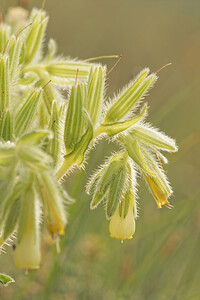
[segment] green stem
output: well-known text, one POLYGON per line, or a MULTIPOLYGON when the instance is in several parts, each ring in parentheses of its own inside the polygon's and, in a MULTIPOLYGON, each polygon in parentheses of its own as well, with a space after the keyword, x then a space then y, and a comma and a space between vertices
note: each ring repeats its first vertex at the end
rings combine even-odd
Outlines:
POLYGON ((41 72, 41 70, 43 70, 46 68, 44 66, 40 65, 32 65, 34 66, 30 66, 26 67, 23 69, 24 73, 29 72, 33 72, 37 73, 37 74, 41 72))
POLYGON ((76 164, 76 160, 74 160, 74 158, 70 156, 69 157, 65 157, 63 163, 59 169, 56 174, 56 177, 59 179, 61 179, 74 164, 76 164))

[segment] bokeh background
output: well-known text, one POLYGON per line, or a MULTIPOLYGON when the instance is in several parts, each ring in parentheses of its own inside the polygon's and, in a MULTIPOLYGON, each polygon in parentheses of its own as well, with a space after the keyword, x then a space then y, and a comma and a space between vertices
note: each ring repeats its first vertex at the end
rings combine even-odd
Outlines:
MULTIPOLYGON (((171 202, 173 209, 157 209, 155 202, 146 187, 144 181, 139 180, 139 217, 135 234, 133 240, 122 243, 109 237, 108 226, 102 206, 94 211, 89 211, 89 199, 84 190, 86 179, 91 173, 115 147, 102 141, 91 155, 86 171, 77 171, 66 183, 69 193, 78 200, 71 209, 70 222, 61 243, 62 252, 57 256, 54 246, 46 234, 42 247, 43 258, 41 270, 31 272, 27 275, 22 271, 15 268, 13 258, 12 249, 8 249, 8 253, 0 256, 0 271, 9 273, 17 282, 6 288, 0 287, 0 300, 31 300, 73 300, 77 299, 98 300, 122 300, 126 299, 141 300, 200 300, 200 143, 200 0, 137 0, 47 0, 46 5, 50 18, 47 35, 56 39, 59 53, 83 59, 101 55, 122 54, 123 58, 114 71, 108 76, 108 97, 121 88, 144 67, 149 66, 152 72, 169 62, 173 64, 159 73, 159 79, 147 98, 149 105, 149 120, 156 126, 178 141, 179 153, 168 155, 170 162, 166 169, 174 190, 171 202)), ((5 15, 7 7, 19 5, 18 0, 0 0, 0 10, 5 15)), ((41 0, 23 1, 24 5, 28 4, 29 9, 34 6, 41 7, 41 0)), ((112 58, 101 61, 111 67, 115 62, 112 58)))

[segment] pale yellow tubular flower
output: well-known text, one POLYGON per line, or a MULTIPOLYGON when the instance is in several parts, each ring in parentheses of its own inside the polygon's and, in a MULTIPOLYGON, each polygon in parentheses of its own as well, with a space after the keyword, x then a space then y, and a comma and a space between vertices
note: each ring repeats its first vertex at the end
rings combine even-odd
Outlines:
POLYGON ((123 210, 124 212, 124 207, 122 208, 122 212, 120 216, 120 208, 118 207, 115 213, 111 218, 109 226, 110 236, 113 238, 120 239, 118 240, 132 239, 132 237, 135 231, 135 222, 133 210, 134 204, 134 197, 132 192, 131 194, 131 198, 129 204, 128 210, 126 215, 124 219, 124 215, 123 210))
POLYGON ((161 190, 158 185, 155 184, 155 183, 150 176, 146 175, 145 176, 147 181, 150 189, 152 193, 157 204, 158 208, 162 208, 162 206, 167 205, 169 205, 168 199, 167 199, 169 195, 167 192, 168 191, 161 190))
POLYGON ((44 212, 45 222, 47 229, 53 238, 55 238, 59 235, 63 235, 66 223, 65 209, 58 185, 55 181, 53 177, 47 172, 43 172, 41 176, 42 180, 39 183, 40 193, 43 205, 44 212))
POLYGON ((31 269, 39 269, 40 265, 41 258, 40 247, 39 227, 36 208, 35 197, 33 189, 27 189, 25 197, 26 202, 24 207, 26 211, 26 216, 19 227, 19 232, 20 238, 16 247, 14 255, 15 263, 17 268, 26 269, 26 270, 31 269))
POLYGON ((65 224, 62 217, 59 212, 55 206, 52 202, 48 195, 46 201, 44 201, 45 219, 45 221, 47 229, 54 239, 58 234, 63 236, 64 232, 65 224))
POLYGON ((35 240, 34 235, 34 234, 31 229, 31 227, 27 228, 27 229, 24 233, 24 235, 20 244, 16 247, 14 256, 16 267, 19 268, 28 270, 29 269, 38 269, 40 266, 41 257, 39 239, 35 240))

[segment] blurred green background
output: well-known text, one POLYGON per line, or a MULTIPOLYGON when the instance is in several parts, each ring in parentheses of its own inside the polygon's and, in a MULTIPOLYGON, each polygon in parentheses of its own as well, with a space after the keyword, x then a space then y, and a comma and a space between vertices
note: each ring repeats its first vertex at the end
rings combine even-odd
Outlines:
MULTIPOLYGON (((173 64, 159 73, 159 80, 146 99, 149 104, 149 121, 172 137, 176 139, 179 146, 179 152, 168 156, 170 162, 166 169, 175 193, 170 200, 174 208, 170 210, 166 208, 158 209, 144 182, 139 179, 139 217, 134 238, 122 244, 118 241, 109 237, 108 226, 102 206, 94 211, 89 211, 89 199, 84 190, 86 179, 91 173, 113 149, 113 145, 101 142, 92 154, 86 171, 77 171, 66 183, 68 191, 77 199, 77 203, 71 208, 70 220, 65 237, 61 240, 62 251, 58 256, 47 235, 45 236, 42 247, 43 259, 41 269, 25 275, 23 271, 15 269, 11 248, 8 253, 0 256, 0 271, 15 277, 16 283, 6 288, 0 287, 0 299, 28 300, 73 300, 77 299, 114 300, 132 299, 137 300, 200 300, 200 143, 200 0, 186 0, 100 0, 47 0, 46 9, 51 17, 48 29, 48 37, 56 38, 59 53, 83 59, 101 55, 122 54, 123 58, 114 71, 109 75, 107 92, 109 96, 121 88, 144 67, 149 66, 152 72, 169 62, 173 64)), ((7 7, 20 4, 15 0, 0 0, 0 9, 5 16, 7 7)), ((28 7, 41 7, 41 1, 33 0, 28 7)), ((111 67, 115 61, 111 59, 101 61, 111 67)))

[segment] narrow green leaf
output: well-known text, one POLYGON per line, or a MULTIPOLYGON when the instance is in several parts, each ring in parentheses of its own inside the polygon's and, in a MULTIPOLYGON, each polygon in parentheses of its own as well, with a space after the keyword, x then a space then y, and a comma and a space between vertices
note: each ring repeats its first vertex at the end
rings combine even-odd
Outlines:
POLYGON ((38 10, 34 9, 31 18, 31 25, 26 37, 25 44, 25 55, 24 60, 26 65, 32 62, 36 57, 40 58, 41 54, 42 46, 43 39, 48 21, 49 18, 45 15, 45 13, 40 10, 38 10))
POLYGON ((131 120, 127 120, 122 122, 118 122, 109 124, 106 124, 102 123, 98 128, 96 132, 96 135, 98 135, 102 133, 106 133, 109 136, 114 136, 114 135, 119 133, 125 130, 126 130, 132 126, 140 120, 144 115, 146 110, 146 106, 145 106, 142 111, 140 115, 137 117, 132 118, 131 120))
POLYGON ((0 274, 0 283, 4 285, 5 286, 6 286, 10 283, 15 282, 15 281, 12 277, 8 276, 10 275, 0 274))
POLYGON ((21 196, 14 201, 13 200, 12 205, 10 205, 8 210, 7 215, 4 215, 4 222, 3 220, 4 225, 3 232, 2 237, 3 235, 3 240, 5 240, 6 241, 9 237, 15 231, 19 220, 19 216, 21 207, 21 196))
POLYGON ((24 135, 19 138, 16 144, 17 145, 27 145, 27 144, 31 146, 31 145, 35 145, 35 146, 40 144, 44 138, 50 135, 50 131, 48 130, 36 130, 38 131, 33 131, 24 135))
POLYGON ((47 62, 51 60, 52 60, 52 59, 56 53, 57 49, 57 45, 55 41, 56 40, 50 39, 48 43, 48 51, 46 56, 44 60, 47 62))
POLYGON ((152 128, 148 128, 147 126, 143 125, 139 126, 135 126, 131 132, 131 133, 133 136, 146 144, 148 144, 160 149, 168 151, 177 151, 177 147, 175 141, 164 134, 160 132, 156 129, 152 128))
POLYGON ((54 101, 52 107, 52 112, 50 121, 49 126, 53 133, 53 138, 49 141, 48 150, 49 154, 53 157, 54 161, 55 166, 56 165, 58 161, 61 149, 60 148, 60 136, 59 117, 59 113, 56 101, 54 101))
POLYGON ((11 32, 11 27, 9 25, 2 23, 1 22, 0 29, 0 53, 4 53, 3 52, 5 48, 6 44, 10 38, 11 32))

